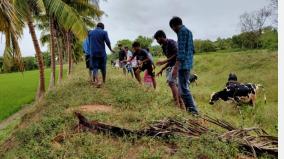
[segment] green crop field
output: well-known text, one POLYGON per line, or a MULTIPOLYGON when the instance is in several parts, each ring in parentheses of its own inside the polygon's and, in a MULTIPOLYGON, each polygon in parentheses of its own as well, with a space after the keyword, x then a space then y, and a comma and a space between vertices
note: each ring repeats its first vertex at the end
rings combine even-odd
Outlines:
MULTIPOLYGON (((24 104, 28 104, 34 101, 38 85, 39 78, 39 74, 38 70, 34 70, 32 71, 27 71, 23 73, 12 73, 0 74, 0 121, 6 118, 20 109, 24 104)), ((46 80, 45 83, 47 89, 50 77, 50 69, 46 69, 45 72, 45 76, 46 80)), ((64 71, 64 75, 66 74, 64 71)))
MULTIPOLYGON (((72 111, 82 105, 91 104, 99 104, 109 106, 113 109, 109 112, 82 112, 88 119, 134 130, 145 128, 154 121, 169 117, 177 119, 188 119, 193 117, 189 114, 175 107, 173 103, 170 91, 166 83, 165 76, 158 78, 157 90, 150 89, 139 85, 131 76, 126 77, 122 74, 122 70, 113 69, 108 66, 107 82, 102 88, 98 89, 89 84, 87 71, 82 63, 75 67, 74 73, 59 86, 48 92, 44 100, 37 104, 34 111, 24 116, 20 125, 13 135, 13 138, 6 143, 7 150, 0 151, 0 157, 5 158, 126 158, 198 158, 206 156, 202 158, 234 158, 245 155, 245 151, 238 148, 235 143, 222 142, 215 136, 205 134, 197 139, 191 139, 176 135, 167 142, 162 139, 150 137, 144 137, 140 139, 133 137, 116 138, 107 134, 84 132, 85 131, 75 132, 74 127, 78 122, 72 111), (60 142, 52 142, 60 134, 64 136, 60 142)), ((264 51, 246 51, 244 52, 196 54, 193 72, 199 75, 198 84, 190 87, 201 113, 225 120, 237 127, 260 127, 272 135, 277 136, 278 130, 277 106, 278 100, 278 56, 276 52, 264 51), (211 93, 223 89, 230 72, 237 73, 239 81, 258 83, 264 86, 267 97, 266 105, 263 99, 263 91, 259 91, 255 108, 245 105, 241 107, 242 117, 235 105, 220 101, 213 106, 208 104, 211 93)), ((210 128, 219 133, 225 133, 223 129, 214 128, 208 124, 210 128)), ((274 156, 263 154, 258 158, 274 158, 274 156)), ((12 92, 18 91, 14 88, 12 92)))

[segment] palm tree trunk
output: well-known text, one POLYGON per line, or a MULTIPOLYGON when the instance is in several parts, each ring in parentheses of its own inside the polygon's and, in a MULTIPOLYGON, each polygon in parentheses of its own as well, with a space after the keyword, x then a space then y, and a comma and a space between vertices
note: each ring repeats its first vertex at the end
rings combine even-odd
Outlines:
POLYGON ((66 39, 67 49, 68 63, 68 75, 70 75, 72 70, 72 59, 71 46, 70 31, 67 31, 66 34, 66 39))
POLYGON ((55 73, 56 69, 55 56, 55 41, 54 37, 55 39, 54 28, 54 20, 53 16, 50 16, 49 20, 50 24, 50 46, 51 44, 50 48, 51 62, 51 76, 50 81, 49 88, 51 88, 55 86, 55 73))
POLYGON ((57 51, 58 49, 59 63, 59 70, 58 83, 62 83, 61 82, 63 78, 63 61, 62 46, 61 39, 59 38, 57 38, 57 43, 58 43, 57 47, 58 45, 57 49, 58 47, 57 51))
POLYGON ((32 39, 36 54, 37 62, 38 62, 39 72, 39 85, 36 96, 36 100, 40 100, 43 96, 45 92, 45 83, 44 68, 44 64, 42 55, 38 41, 35 31, 32 18, 30 12, 27 16, 27 22, 32 39))

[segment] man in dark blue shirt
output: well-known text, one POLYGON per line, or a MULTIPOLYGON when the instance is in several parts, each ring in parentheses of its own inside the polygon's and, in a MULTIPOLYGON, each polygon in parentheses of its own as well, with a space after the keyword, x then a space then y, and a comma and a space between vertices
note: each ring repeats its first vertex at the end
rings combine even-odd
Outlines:
POLYGON ((194 49, 192 32, 187 28, 183 25, 181 18, 177 17, 173 17, 170 21, 169 24, 173 31, 177 33, 178 39, 178 47, 177 60, 175 66, 174 65, 173 76, 176 77, 178 73, 178 84, 179 92, 182 98, 185 105, 186 109, 194 115, 197 115, 198 113, 196 104, 190 92, 189 87, 190 70, 192 69, 193 61, 193 55, 194 49))
POLYGON ((90 50, 90 64, 92 68, 93 72, 93 77, 95 82, 99 87, 101 84, 98 77, 98 70, 101 69, 103 81, 105 84, 106 76, 106 66, 107 56, 105 48, 105 43, 111 51, 114 52, 111 47, 110 41, 108 35, 109 34, 105 31, 104 30, 104 24, 102 23, 98 23, 97 26, 97 28, 89 32, 88 37, 90 41, 89 43, 90 47, 89 52, 90 50))
POLYGON ((158 67, 159 66, 164 65, 162 69, 157 73, 157 76, 162 75, 162 73, 165 69, 166 71, 166 76, 167 82, 170 88, 171 88, 172 94, 176 104, 176 106, 181 107, 179 108, 184 109, 180 96, 178 92, 177 82, 177 78, 172 76, 172 74, 173 68, 176 62, 177 50, 178 52, 177 44, 174 40, 170 39, 167 39, 166 35, 163 30, 159 30, 155 33, 154 37, 159 44, 161 45, 163 52, 163 53, 167 58, 166 60, 162 60, 157 62, 158 67))

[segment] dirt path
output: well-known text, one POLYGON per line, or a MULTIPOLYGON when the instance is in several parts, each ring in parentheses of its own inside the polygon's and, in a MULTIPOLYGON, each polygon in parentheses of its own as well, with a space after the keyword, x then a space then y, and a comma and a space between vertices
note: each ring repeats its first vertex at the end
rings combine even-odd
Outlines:
MULTIPOLYGON (((19 119, 33 108, 33 104, 29 104, 25 105, 17 112, 4 120, 0 122, 0 131, 6 128, 8 125, 14 121, 19 119)), ((80 111, 93 113, 100 112, 110 112, 112 111, 112 107, 103 105, 99 105, 96 104, 92 105, 84 105, 82 106, 69 109, 70 110, 74 111, 75 110, 80 110, 80 111)))
POLYGON ((20 118, 32 109, 34 104, 28 104, 23 106, 22 107, 18 112, 17 112, 7 118, 0 122, 0 131, 4 129, 11 123, 12 123, 12 121, 20 119, 20 118))
POLYGON ((69 108, 68 111, 74 111, 78 110, 79 111, 92 113, 103 112, 108 113, 106 112, 111 112, 113 110, 111 106, 102 105, 94 104, 92 105, 81 105, 83 106, 69 108))

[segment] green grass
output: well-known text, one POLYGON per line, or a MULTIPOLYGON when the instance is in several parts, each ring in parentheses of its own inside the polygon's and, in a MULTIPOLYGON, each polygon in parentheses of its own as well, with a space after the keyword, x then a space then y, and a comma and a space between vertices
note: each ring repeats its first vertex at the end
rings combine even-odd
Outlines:
MULTIPOLYGON (((171 144, 167 143, 160 139, 145 137, 141 139, 131 140, 128 138, 115 138, 107 135, 90 133, 88 132, 74 133, 73 127, 78 123, 72 112, 66 110, 66 109, 86 104, 103 104, 111 106, 114 110, 108 113, 84 113, 89 119, 98 121, 135 130, 143 128, 155 120, 162 119, 166 117, 173 117, 177 119, 188 118, 192 117, 188 114, 178 109, 173 105, 171 94, 165 81, 165 77, 158 78, 158 86, 157 90, 148 89, 142 86, 138 85, 136 81, 130 78, 125 78, 122 74, 122 70, 118 71, 109 67, 108 72, 107 83, 100 90, 90 86, 88 82, 88 74, 83 64, 76 66, 74 74, 55 89, 49 91, 45 99, 36 105, 35 109, 32 113, 25 115, 20 125, 13 136, 15 137, 9 144, 10 149, 6 152, 0 152, 0 157, 7 158, 119 158, 197 158, 201 156, 205 156, 209 158, 236 158, 237 155, 245 152, 237 149, 235 143, 225 143, 220 141, 214 136, 205 135, 198 139, 189 139, 177 136, 171 139, 171 143, 175 143, 177 150, 173 155, 170 148, 171 144), (58 133, 64 133, 68 135, 63 142, 55 145, 52 141, 58 133)), ((243 52, 206 54, 196 55, 194 72, 199 75, 198 86, 190 87, 198 105, 200 111, 214 117, 218 117, 228 121, 237 126, 252 127, 260 127, 264 129, 269 133, 277 136, 277 100, 277 54, 273 52, 257 51, 259 52, 243 52), (243 122, 238 110, 231 104, 220 102, 213 106, 208 104, 210 94, 223 88, 228 76, 229 72, 233 72, 237 73, 239 80, 245 82, 251 82, 260 83, 265 86, 268 99, 268 103, 264 104, 260 92, 256 106, 253 110, 250 106, 245 106, 241 109, 244 115, 245 121, 243 122)), ((264 155, 259 158, 273 158, 272 156, 264 155)), ((225 131, 217 129, 220 133, 225 131)))
MULTIPOLYGON (((39 72, 38 70, 35 70, 31 71, 27 71, 23 73, 14 73, 0 74, 0 111, 0 121, 8 117, 19 110, 20 110, 23 105, 28 104, 34 101, 36 93, 38 87, 39 77, 39 72)), ((46 69, 45 72, 45 78, 46 78, 45 82, 46 88, 48 88, 48 84, 50 80, 50 69, 46 69)), ((57 68, 57 72, 58 74, 58 70, 57 68)), ((64 71, 64 75, 66 74, 64 71)))

